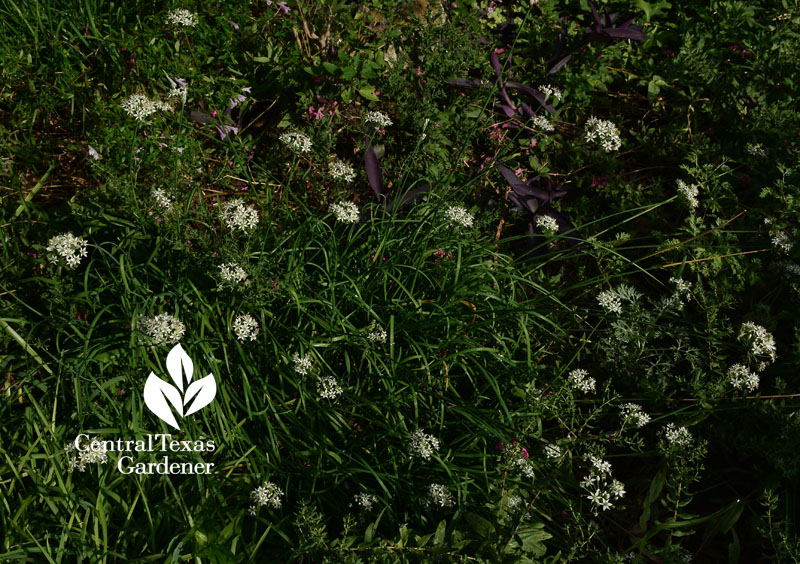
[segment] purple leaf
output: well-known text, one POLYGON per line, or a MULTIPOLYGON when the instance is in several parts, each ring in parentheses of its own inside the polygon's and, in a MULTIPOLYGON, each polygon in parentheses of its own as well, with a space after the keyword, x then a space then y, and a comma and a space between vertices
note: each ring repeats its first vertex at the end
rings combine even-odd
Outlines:
POLYGON ((194 110, 189 113, 189 119, 192 121, 205 124, 213 122, 215 120, 208 114, 195 110, 194 110))
POLYGON ((548 206, 547 213, 553 217, 559 225, 559 229, 558 233, 562 235, 568 235, 570 236, 563 237, 570 246, 575 246, 581 243, 580 234, 574 225, 565 214, 562 213, 553 209, 548 206))
POLYGON ((385 194, 386 192, 377 156, 372 145, 369 137, 367 137, 367 141, 365 149, 365 165, 368 181, 376 196, 379 202, 385 202, 386 197, 385 194))
POLYGON ((423 198, 431 189, 431 185, 425 183, 404 193, 388 204, 386 209, 390 212, 394 209, 401 209, 407 205, 415 202, 423 198))
POLYGON ((555 108, 551 105, 545 102, 546 98, 545 94, 537 89, 531 87, 515 81, 506 81, 506 87, 521 91, 534 99, 547 111, 551 114, 555 114, 555 108))
POLYGON ((506 180, 510 185, 519 184, 524 184, 523 182, 512 170, 500 163, 498 163, 497 167, 501 174, 506 180))
POLYGON ((498 56, 494 51, 490 55, 490 62, 495 72, 500 88, 504 87, 501 74, 501 67, 498 56))
POLYGON ((459 86, 471 88, 481 88, 488 87, 488 83, 481 79, 453 79, 448 81, 450 85, 459 86))
POLYGON ((644 40, 649 39, 649 36, 645 34, 641 31, 634 28, 640 26, 632 26, 630 27, 618 27, 604 30, 605 35, 611 38, 616 39, 644 40))
POLYGON ((559 61, 552 67, 546 72, 547 76, 552 76, 564 67, 571 59, 573 55, 567 55, 559 61))

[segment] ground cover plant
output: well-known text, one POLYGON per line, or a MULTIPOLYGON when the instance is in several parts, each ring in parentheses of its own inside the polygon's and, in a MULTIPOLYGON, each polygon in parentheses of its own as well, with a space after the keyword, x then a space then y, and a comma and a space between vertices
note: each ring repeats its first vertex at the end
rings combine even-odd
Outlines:
POLYGON ((800 131, 797 108, 800 3, 725 0, 687 5, 669 2, 319 1, 148 2, 0 0, 0 218, 2 249, 0 275, 0 562, 798 562, 800 289, 797 237, 800 131))

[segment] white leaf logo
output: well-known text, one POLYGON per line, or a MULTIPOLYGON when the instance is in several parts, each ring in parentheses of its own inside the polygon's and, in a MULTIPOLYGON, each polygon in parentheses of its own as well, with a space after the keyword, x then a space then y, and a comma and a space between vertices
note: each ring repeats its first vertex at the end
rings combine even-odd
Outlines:
POLYGON ((216 383, 212 374, 193 382, 192 378, 194 369, 192 360, 183 349, 180 344, 176 344, 168 354, 166 362, 168 372, 175 385, 174 386, 158 377, 151 372, 146 382, 144 390, 144 398, 146 406, 157 416, 168 424, 176 429, 180 428, 173 411, 177 412, 181 417, 189 415, 198 411, 213 401, 216 394, 216 383), (187 408, 191 401, 191 406, 187 408))

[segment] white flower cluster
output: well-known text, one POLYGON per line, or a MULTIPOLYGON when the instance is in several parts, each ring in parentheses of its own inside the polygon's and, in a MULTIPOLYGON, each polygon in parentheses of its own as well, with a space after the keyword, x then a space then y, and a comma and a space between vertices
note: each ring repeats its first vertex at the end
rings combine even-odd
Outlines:
POLYGON ((346 223, 357 223, 359 219, 359 212, 357 206, 352 202, 341 201, 331 205, 330 210, 335 216, 337 220, 346 223))
POLYGON ((573 388, 586 393, 594 392, 596 388, 596 382, 594 378, 590 377, 588 371, 579 368, 574 370, 569 373, 569 379, 573 388))
POLYGON ((108 461, 105 446, 100 442, 95 443, 94 448, 91 446, 96 437, 89 437, 85 440, 85 444, 81 443, 81 450, 76 449, 74 441, 66 445, 64 449, 68 456, 68 463, 71 471, 77 468, 80 472, 85 472, 87 464, 106 464, 108 461))
POLYGON ((586 497, 592 503, 595 510, 599 509, 608 510, 613 508, 613 502, 622 498, 626 493, 623 484, 611 476, 611 467, 610 463, 599 457, 594 455, 589 455, 588 459, 591 464, 588 476, 581 482, 581 486, 589 492, 586 497))
POLYGON ((503 447, 503 453, 510 464, 518 469, 528 478, 534 478, 534 469, 533 465, 529 459, 529 452, 515 442, 511 444, 505 444, 503 447))
POLYGON ((177 86, 172 88, 168 91, 167 98, 173 98, 178 99, 182 105, 185 105, 187 97, 188 91, 188 86, 177 86))
POLYGON ((751 392, 758 388, 759 382, 759 376, 751 371, 744 365, 737 363, 730 367, 727 374, 733 387, 737 389, 745 389, 751 392))
POLYGON ((165 345, 177 343, 182 337, 185 331, 184 324, 175 317, 169 314, 159 314, 153 317, 139 316, 138 323, 142 332, 149 337, 153 344, 158 345, 165 345))
POLYGON ((764 327, 751 322, 744 322, 740 330, 739 339, 743 339, 749 344, 752 354, 756 356, 769 356, 773 363, 776 359, 776 346, 774 338, 764 327))
POLYGON ((513 494, 508 497, 507 506, 510 511, 514 511, 520 507, 523 503, 523 500, 521 496, 517 494, 513 494))
POLYGON ((303 375, 307 375, 311 371, 313 367, 313 363, 310 354, 307 354, 302 357, 300 357, 298 353, 295 353, 292 358, 294 365, 294 369, 298 374, 303 375))
POLYGON ((622 305, 620 297, 612 290, 605 290, 598 295, 597 298, 598 302, 605 311, 620 314, 622 313, 622 305))
POLYGON ((364 511, 370 511, 373 507, 377 500, 376 496, 362 492, 360 492, 354 496, 353 501, 356 505, 360 506, 364 511))
POLYGON ((172 209, 173 201, 167 194, 164 189, 158 188, 154 188, 151 193, 152 197, 161 208, 166 211, 172 209))
POLYGON ((68 232, 53 237, 49 240, 46 250, 48 254, 48 260, 52 263, 57 264, 62 261, 68 268, 73 269, 77 267, 80 263, 82 258, 87 256, 87 241, 68 232))
POLYGON ((239 341, 243 342, 247 340, 255 340, 260 330, 259 326, 255 318, 250 314, 239 314, 235 319, 233 323, 233 329, 239 341))
POLYGON ((307 153, 311 151, 313 144, 309 137, 299 132, 286 132, 279 136, 279 140, 291 150, 296 153, 307 153))
POLYGON ((337 160, 329 163, 329 172, 332 178, 339 180, 343 180, 344 182, 351 183, 355 180, 356 174, 353 168, 349 165, 341 161, 337 160))
POLYGON ((153 100, 141 93, 137 93, 130 96, 120 104, 121 108, 129 115, 138 121, 143 121, 152 114, 158 111, 167 111, 172 109, 170 105, 164 102, 157 100, 153 100))
POLYGON ((699 187, 695 184, 688 185, 682 179, 677 179, 677 192, 682 195, 686 201, 687 205, 694 210, 699 204, 698 196, 699 192, 699 187))
POLYGON ((268 480, 251 492, 251 497, 253 503, 248 512, 254 516, 260 507, 267 505, 275 509, 281 508, 281 497, 285 494, 277 485, 268 480))
POLYGON ((553 217, 545 214, 537 216, 536 220, 536 224, 542 232, 548 235, 554 235, 558 233, 559 227, 557 220, 553 217))
POLYGON ((225 284, 232 286, 240 284, 249 285, 249 281, 247 279, 247 274, 243 268, 236 263, 231 262, 222 264, 219 267, 219 276, 225 284))
POLYGON ((621 417, 625 423, 633 423, 637 428, 641 428, 650 422, 650 416, 646 413, 645 413, 640 405, 632 403, 626 403, 621 405, 620 404, 621 417))
POLYGON ((761 144, 753 144, 749 143, 745 145, 745 150, 749 155, 765 158, 767 156, 766 152, 761 144))
POLYGON ((693 437, 686 427, 676 427, 674 423, 668 423, 663 430, 664 436, 669 445, 684 448, 689 447, 693 441, 693 437))
POLYGON ((555 444, 547 444, 544 448, 544 453, 546 458, 553 459, 559 458, 562 454, 561 448, 555 444))
POLYGON ((258 224, 259 220, 258 214, 255 208, 248 206, 241 200, 233 200, 224 203, 220 215, 223 222, 232 230, 239 230, 243 232, 247 232, 251 230, 258 224))
POLYGON ((342 388, 334 377, 329 375, 319 377, 317 384, 317 390, 320 396, 325 399, 333 400, 344 392, 342 388))
POLYGON ((425 502, 426 507, 433 505, 443 508, 451 507, 455 505, 455 501, 448 488, 444 485, 433 483, 428 486, 428 495, 425 502))
POLYGON ((688 302, 691 298, 691 283, 679 278, 671 277, 669 281, 674 284, 676 288, 676 292, 680 298, 686 298, 688 302))
POLYGON ((187 27, 193 27, 197 25, 198 21, 197 14, 191 12, 185 9, 175 9, 167 14, 167 22, 172 25, 187 27))
POLYGON ((539 90, 546 95, 547 98, 551 97, 560 100, 562 99, 562 91, 557 87, 549 85, 544 85, 539 87, 539 90))
POLYGON ((461 206, 450 206, 445 212, 445 216, 450 222, 458 224, 468 228, 473 226, 474 216, 467 211, 467 209, 461 206))
POLYGON ((411 434, 409 446, 412 455, 416 455, 426 460, 430 460, 434 452, 438 452, 440 447, 439 440, 433 436, 425 433, 423 429, 420 429, 411 434))
POLYGON ((534 115, 531 119, 534 126, 538 129, 545 132, 550 132, 554 131, 554 127, 552 123, 548 119, 548 118, 542 115, 534 115))
POLYGON ((370 329, 366 336, 368 341, 374 343, 385 343, 388 337, 387 333, 384 329, 377 325, 373 325, 370 329))
POLYGON ((800 265, 794 263, 784 262, 780 264, 780 265, 785 271, 796 276, 800 277, 800 265))
POLYGON ((773 245, 782 249, 787 252, 791 250, 793 246, 793 242, 789 236, 783 231, 776 231, 772 236, 771 241, 773 245))
POLYGON ((592 116, 589 119, 586 124, 585 140, 588 142, 598 142, 605 152, 610 152, 618 150, 621 146, 622 142, 617 127, 613 122, 606 120, 601 120, 592 116))
POLYGON ((369 111, 364 118, 365 122, 373 125, 379 129, 385 128, 393 124, 392 120, 385 114, 379 111, 369 111))

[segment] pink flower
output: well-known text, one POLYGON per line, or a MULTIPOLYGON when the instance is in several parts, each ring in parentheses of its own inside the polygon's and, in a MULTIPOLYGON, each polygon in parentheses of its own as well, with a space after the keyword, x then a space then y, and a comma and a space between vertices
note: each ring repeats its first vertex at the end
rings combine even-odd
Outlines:
POLYGON ((233 30, 239 30, 239 26, 236 22, 230 21, 227 22, 235 29, 233 30))
POLYGON ((324 117, 323 108, 321 107, 315 110, 313 106, 309 106, 308 112, 311 117, 317 120, 321 119, 324 117))

